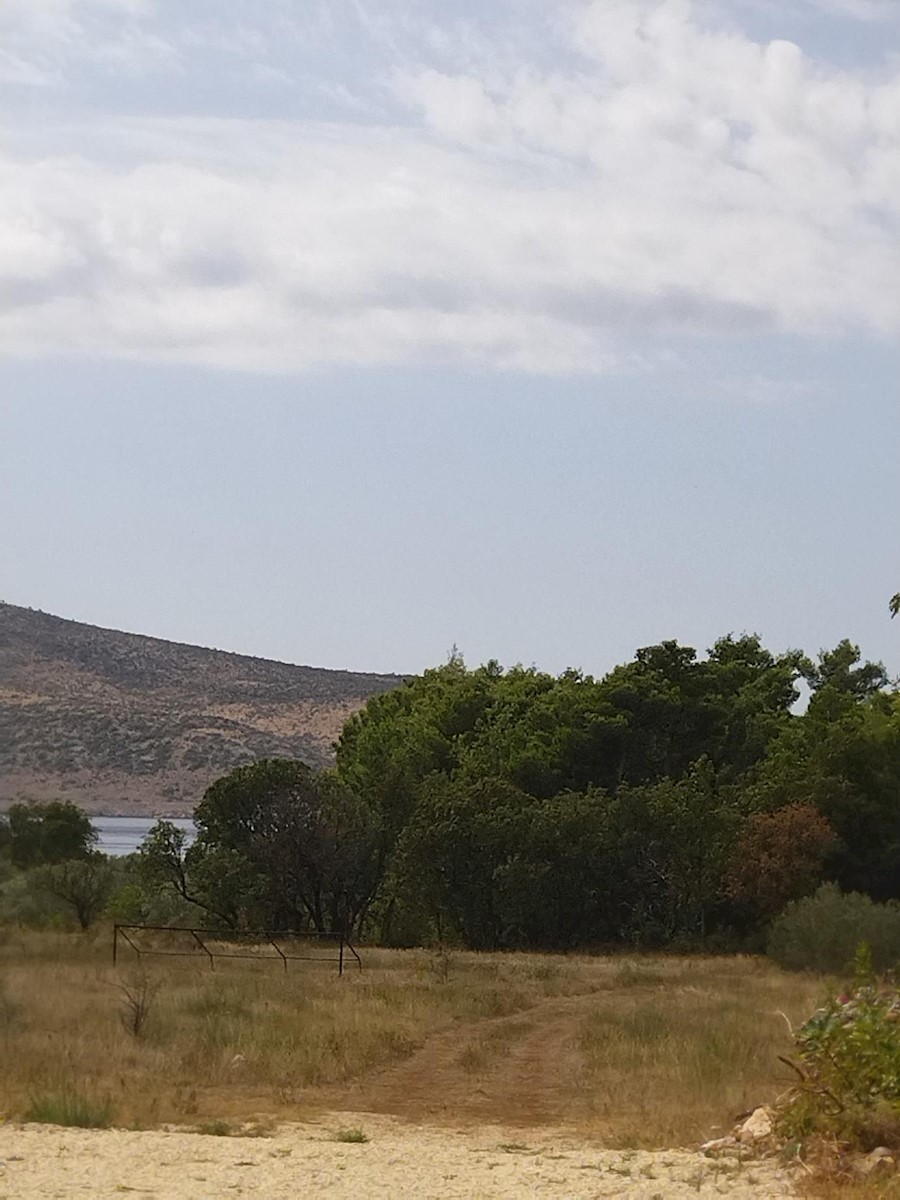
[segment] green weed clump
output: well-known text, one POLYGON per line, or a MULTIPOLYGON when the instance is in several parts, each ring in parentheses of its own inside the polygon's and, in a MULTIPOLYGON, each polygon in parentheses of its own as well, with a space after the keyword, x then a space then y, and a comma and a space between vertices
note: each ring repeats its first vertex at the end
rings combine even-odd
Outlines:
POLYGON ((34 1097, 23 1115, 23 1120, 27 1122, 82 1128, 109 1128, 112 1118, 112 1105, 109 1099, 98 1100, 72 1090, 58 1093, 49 1093, 34 1097))
POLYGON ((333 1136, 333 1141, 349 1144, 363 1144, 369 1142, 369 1136, 360 1128, 354 1127, 352 1128, 340 1129, 335 1132, 333 1136))
POLYGON ((796 1036, 798 1064, 792 1064, 801 1078, 779 1118, 784 1133, 791 1138, 828 1137, 851 1149, 871 1150, 878 1146, 900 1147, 900 989, 891 982, 876 983, 869 949, 864 943, 857 952, 854 984, 848 991, 830 1000, 801 1027, 796 1036))
POLYGON ((221 1119, 217 1119, 202 1123, 197 1128, 197 1132, 203 1135, 211 1136, 226 1137, 232 1136, 235 1131, 230 1122, 221 1119))
POLYGON ((881 905, 862 893, 842 893, 836 884, 824 884, 812 896, 790 903, 776 920, 771 929, 767 949, 769 956, 781 967, 792 970, 805 970, 841 975, 852 965, 857 946, 864 942, 870 947, 874 969, 882 973, 900 964, 900 905, 892 901, 881 905))

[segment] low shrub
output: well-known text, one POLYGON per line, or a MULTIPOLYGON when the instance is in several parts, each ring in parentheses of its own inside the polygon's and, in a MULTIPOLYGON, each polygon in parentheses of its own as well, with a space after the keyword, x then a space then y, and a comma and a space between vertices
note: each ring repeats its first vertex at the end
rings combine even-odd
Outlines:
POLYGON ((76 1091, 65 1091, 58 1093, 45 1094, 33 1098, 28 1108, 23 1114, 23 1121, 83 1128, 109 1128, 112 1118, 112 1106, 109 1099, 96 1100, 76 1091))
POLYGON ((878 904, 862 893, 844 893, 834 884, 824 884, 811 896, 790 903, 772 925, 767 946, 768 955, 783 968, 841 974, 851 967, 857 946, 864 941, 870 948, 873 966, 876 971, 884 973, 900 963, 900 904, 893 902, 878 904))
POLYGON ((197 1132, 201 1134, 211 1136, 228 1137, 233 1135, 235 1131, 233 1127, 228 1121, 217 1119, 200 1124, 197 1128, 197 1132))
POLYGON ((359 1127, 336 1130, 333 1136, 334 1141, 349 1144, 363 1144, 369 1141, 368 1135, 359 1127))
POLYGON ((880 1145, 900 1148, 900 988, 888 981, 876 982, 869 949, 863 944, 857 952, 854 983, 848 991, 830 1000, 801 1027, 796 1036, 797 1063, 791 1063, 800 1079, 782 1110, 780 1120, 782 1131, 791 1138, 822 1136, 834 1139, 849 1148, 869 1151, 880 1145))

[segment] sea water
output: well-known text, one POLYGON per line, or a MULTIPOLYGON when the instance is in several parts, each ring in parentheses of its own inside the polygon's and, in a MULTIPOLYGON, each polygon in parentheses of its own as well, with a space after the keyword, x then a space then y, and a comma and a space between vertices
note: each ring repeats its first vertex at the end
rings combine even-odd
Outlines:
MULTIPOLYGON (((155 825, 157 818, 149 817, 116 817, 98 816, 91 818, 94 827, 98 834, 96 849, 105 854, 113 856, 121 856, 135 852, 150 830, 155 825)), ((172 824, 185 831, 188 843, 192 841, 196 833, 196 829, 191 819, 171 819, 172 824)))

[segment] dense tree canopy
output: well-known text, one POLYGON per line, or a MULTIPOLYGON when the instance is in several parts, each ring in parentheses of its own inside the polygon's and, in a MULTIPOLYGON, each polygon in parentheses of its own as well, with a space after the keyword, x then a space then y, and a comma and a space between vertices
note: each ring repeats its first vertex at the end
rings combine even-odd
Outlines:
POLYGON ((881 899, 900 896, 900 700, 880 664, 862 662, 858 648, 846 640, 813 661, 797 651, 774 655, 754 636, 726 636, 704 656, 671 640, 644 649, 600 680, 570 669, 557 677, 519 666, 504 671, 495 661, 470 671, 459 657, 369 701, 343 728, 334 772, 314 773, 300 763, 274 759, 240 768, 210 787, 197 810, 198 840, 188 851, 176 829, 160 823, 143 849, 149 875, 223 924, 347 930, 402 944, 447 937, 477 947, 703 942, 711 937, 749 937, 788 903, 829 879, 881 899), (802 680, 811 693, 807 711, 796 711, 802 680))
POLYGON ((382 814, 389 860, 379 911, 390 919, 381 931, 390 936, 417 923, 454 932, 472 945, 568 945, 586 941, 702 938, 717 929, 744 929, 770 916, 774 898, 813 888, 825 876, 885 897, 900 890, 899 713, 882 665, 861 662, 858 648, 845 640, 813 661, 798 651, 774 655, 754 636, 721 637, 704 657, 672 640, 645 648, 600 681, 571 670, 557 678, 518 666, 504 672, 494 661, 469 672, 458 657, 371 702, 347 724, 337 748, 338 774, 382 814), (775 830, 791 838, 802 867, 788 883, 763 850, 775 830), (734 862, 752 850, 765 881, 756 886, 735 874, 734 862), (804 716, 795 711, 804 679, 813 697, 804 716))

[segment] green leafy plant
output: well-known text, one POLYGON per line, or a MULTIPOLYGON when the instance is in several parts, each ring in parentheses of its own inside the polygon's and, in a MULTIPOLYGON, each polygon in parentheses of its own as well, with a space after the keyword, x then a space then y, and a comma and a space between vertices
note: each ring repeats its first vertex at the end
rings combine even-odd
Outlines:
POLYGON ((800 1029, 796 1036, 798 1063, 786 1059, 800 1079, 782 1113, 781 1122, 784 1133, 795 1138, 819 1134, 831 1136, 854 1147, 869 1149, 885 1144, 900 1146, 900 991, 894 983, 876 981, 869 947, 863 942, 856 954, 854 983, 850 989, 821 1007, 800 1029))
POLYGON ((216 1119, 200 1124, 197 1128, 197 1132, 203 1135, 225 1137, 232 1136, 234 1132, 232 1125, 227 1121, 220 1119, 216 1119))
POLYGON ((368 1135, 359 1127, 340 1129, 336 1131, 333 1136, 334 1141, 350 1144, 363 1144, 369 1141, 368 1135))

